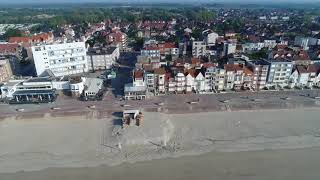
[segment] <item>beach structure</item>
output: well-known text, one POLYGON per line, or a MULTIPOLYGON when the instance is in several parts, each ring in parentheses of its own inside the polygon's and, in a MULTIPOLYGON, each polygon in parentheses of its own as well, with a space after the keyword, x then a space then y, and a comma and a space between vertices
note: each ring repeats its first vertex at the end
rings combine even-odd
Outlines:
POLYGON ((40 103, 46 103, 55 101, 56 97, 56 90, 53 85, 51 80, 47 78, 28 78, 30 79, 25 79, 11 80, 3 85, 1 88, 2 96, 7 99, 9 103, 14 104, 40 103))
POLYGON ((124 125, 128 125, 129 126, 134 125, 139 126, 141 125, 143 116, 141 111, 139 110, 124 110, 123 112, 123 116, 122 120, 124 125))

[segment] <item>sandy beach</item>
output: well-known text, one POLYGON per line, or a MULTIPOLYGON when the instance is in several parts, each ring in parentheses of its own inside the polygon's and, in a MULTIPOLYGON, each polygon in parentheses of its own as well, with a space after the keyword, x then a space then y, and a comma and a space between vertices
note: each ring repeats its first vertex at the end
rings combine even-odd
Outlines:
MULTIPOLYGON (((0 173, 13 173, 21 171, 36 171, 48 168, 71 168, 94 167, 102 165, 111 166, 142 161, 203 154, 210 152, 223 153, 223 157, 228 157, 224 153, 236 154, 240 152, 254 151, 269 152, 275 150, 284 149, 277 152, 285 152, 296 149, 320 147, 320 131, 319 108, 311 109, 269 110, 200 113, 188 114, 170 114, 145 112, 144 123, 141 127, 132 126, 121 129, 118 124, 119 118, 118 114, 99 119, 88 118, 84 116, 74 117, 47 117, 39 119, 8 119, 0 121, 0 173), (117 147, 121 143, 121 150, 117 147)), ((10 179, 10 175, 4 175, 10 179)), ((219 160, 224 163, 222 159, 219 160)))

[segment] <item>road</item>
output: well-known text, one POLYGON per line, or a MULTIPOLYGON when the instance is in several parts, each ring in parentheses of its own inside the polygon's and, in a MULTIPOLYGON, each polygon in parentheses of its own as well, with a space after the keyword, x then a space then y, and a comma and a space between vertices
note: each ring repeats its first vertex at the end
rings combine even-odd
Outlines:
POLYGON ((124 109, 142 109, 148 111, 159 111, 169 113, 184 113, 210 111, 246 110, 263 109, 280 109, 306 107, 315 107, 320 106, 320 100, 314 98, 320 96, 320 90, 296 90, 294 91, 276 91, 254 92, 229 93, 219 94, 205 94, 203 95, 197 94, 169 95, 149 97, 149 99, 138 101, 122 101, 114 96, 112 92, 108 92, 102 101, 86 102, 76 100, 72 98, 64 97, 59 97, 55 102, 47 104, 8 105, 4 104, 0 104, 0 117, 6 117, 24 115, 42 115, 46 113, 56 114, 67 114, 71 113, 76 114, 86 113, 94 111, 100 112, 103 114, 122 111, 124 109), (16 112, 20 108, 25 110, 22 112, 16 112), (58 107, 58 110, 52 110, 53 107, 58 107), (88 107, 92 105, 96 107, 93 109, 88 107))

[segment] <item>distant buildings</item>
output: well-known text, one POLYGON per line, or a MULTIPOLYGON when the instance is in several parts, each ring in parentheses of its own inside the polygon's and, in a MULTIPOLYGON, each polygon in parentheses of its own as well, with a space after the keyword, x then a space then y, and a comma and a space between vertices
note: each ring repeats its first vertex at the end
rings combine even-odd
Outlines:
POLYGON ((32 51, 37 74, 38 76, 45 72, 46 70, 50 70, 55 76, 61 76, 77 74, 81 73, 88 72, 88 63, 86 53, 85 42, 74 42, 72 43, 63 43, 47 44, 35 46, 32 46, 32 51))
POLYGON ((213 46, 215 45, 217 40, 219 36, 217 33, 213 32, 208 32, 206 36, 205 37, 205 41, 208 46, 213 46))
POLYGON ((114 45, 118 45, 121 51, 125 50, 127 46, 127 35, 124 33, 118 30, 115 31, 107 35, 107 40, 109 43, 113 43, 114 45))
POLYGON ((294 45, 298 46, 304 49, 304 50, 308 50, 310 46, 313 46, 318 45, 318 40, 317 38, 307 37, 296 36, 294 41, 294 45))
POLYGON ((50 33, 42 33, 36 34, 30 37, 12 37, 9 39, 9 43, 11 43, 20 44, 26 46, 24 45, 29 45, 29 46, 33 44, 40 43, 52 43, 54 41, 54 37, 53 33, 49 32, 50 33))
POLYGON ((145 43, 143 48, 141 50, 141 56, 154 57, 161 57, 162 59, 165 58, 166 55, 170 55, 174 57, 177 57, 179 54, 179 50, 178 46, 174 43, 166 42, 159 42, 154 40, 150 40, 145 43))

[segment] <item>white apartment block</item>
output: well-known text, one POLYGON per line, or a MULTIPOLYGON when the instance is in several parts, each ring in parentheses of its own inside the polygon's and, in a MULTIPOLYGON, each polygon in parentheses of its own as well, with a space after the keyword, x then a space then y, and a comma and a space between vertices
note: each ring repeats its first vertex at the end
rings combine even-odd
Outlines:
POLYGON ((205 73, 205 90, 207 91, 218 90, 222 90, 224 89, 225 77, 225 70, 222 68, 215 67, 211 67, 207 69, 205 73))
POLYGON ((194 41, 192 44, 192 53, 193 57, 205 56, 206 54, 206 46, 205 42, 201 41, 194 41))
POLYGON ((208 46, 211 46, 215 45, 217 40, 219 36, 217 33, 213 32, 208 34, 207 33, 206 39, 205 39, 208 46))
POLYGON ((269 69, 267 83, 270 85, 275 85, 284 86, 288 85, 290 76, 293 68, 293 64, 292 61, 288 60, 274 60, 270 59, 272 60, 267 60, 267 61, 269 65, 269 69))
POLYGON ((37 74, 39 76, 47 70, 51 70, 54 75, 59 77, 60 76, 70 75, 88 72, 88 65, 87 61, 85 43, 83 42, 71 42, 73 43, 50 44, 34 46, 32 47, 32 51, 37 74))
POLYGON ((223 55, 226 56, 230 54, 234 54, 236 51, 236 43, 230 42, 225 42, 223 48, 223 55))

